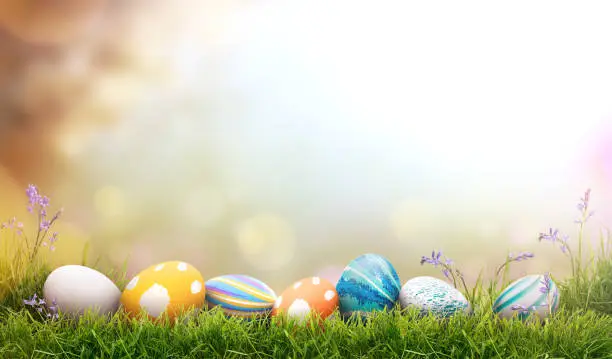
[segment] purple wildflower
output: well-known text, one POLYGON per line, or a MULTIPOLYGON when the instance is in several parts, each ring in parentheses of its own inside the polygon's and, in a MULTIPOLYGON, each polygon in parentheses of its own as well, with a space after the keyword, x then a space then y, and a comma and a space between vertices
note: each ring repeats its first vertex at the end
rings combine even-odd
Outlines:
POLYGON ((584 197, 581 197, 581 201, 577 206, 577 208, 581 211, 582 211, 589 208, 588 207, 590 199, 590 189, 587 189, 585 192, 584 197))
POLYGON ((55 249, 54 243, 58 240, 58 232, 53 232, 53 233, 49 240, 50 247, 50 251, 54 251, 55 249))
POLYGON ((558 229, 549 228, 548 233, 540 233, 538 239, 540 241, 545 240, 549 241, 553 243, 559 243, 561 251, 565 253, 569 252, 568 239, 569 241, 569 235, 561 235, 558 229))
POLYGON ((448 279, 450 280, 451 278, 450 274, 450 270, 449 270, 445 268, 445 269, 442 270, 443 275, 448 279))
MULTIPOLYGON (((35 207, 40 207, 38 212, 41 218, 47 218, 47 209, 50 204, 50 200, 47 196, 39 194, 38 188, 34 185, 30 184, 26 190, 26 194, 28 197, 28 206, 27 208, 30 213, 33 213, 35 207)), ((61 210, 52 218, 51 223, 59 217, 61 210)))
POLYGON ((55 299, 51 300, 53 305, 49 306, 46 306, 46 302, 43 298, 39 298, 35 292, 32 297, 23 301, 24 305, 30 306, 34 309, 39 313, 44 314, 48 318, 54 319, 58 319, 59 317, 58 311, 58 307, 55 299))
POLYGON ((39 205, 43 208, 45 208, 49 206, 49 198, 46 196, 41 196, 38 201, 39 205))
POLYGON ((26 194, 28 197, 29 203, 28 201, 28 206, 27 208, 30 213, 32 213, 35 205, 38 204, 39 200, 39 196, 37 187, 35 185, 29 184, 26 190, 26 194))
MULTIPOLYGON (((56 212, 53 217, 49 219, 47 210, 50 205, 50 200, 47 196, 40 194, 38 189, 35 185, 29 184, 26 190, 26 194, 28 198, 28 212, 33 213, 35 209, 38 216, 38 228, 34 242, 32 253, 30 255, 30 261, 33 261, 37 254, 40 246, 49 247, 51 251, 55 250, 54 244, 58 239, 56 231, 50 238, 46 237, 53 226, 55 221, 60 217, 63 212, 63 208, 56 212)), ((21 235, 21 227, 18 231, 21 235)))
POLYGON ((444 261, 441 260, 442 256, 442 251, 437 252, 434 250, 431 255, 431 257, 422 256, 420 262, 422 266, 425 263, 433 264, 435 267, 440 266, 442 267, 442 272, 447 279, 452 282, 455 288, 459 288, 457 286, 458 281, 462 286, 465 291, 466 299, 471 302, 468 288, 465 282, 465 279, 462 273, 459 269, 452 267, 453 261, 448 258, 444 258, 444 261))
POLYGON ((23 301, 24 304, 30 306, 34 306, 38 305, 37 300, 38 298, 36 293, 34 293, 34 294, 30 299, 24 300, 23 301))
POLYGON ((558 229, 549 228, 549 232, 547 233, 540 233, 539 236, 538 240, 540 241, 543 240, 547 240, 553 242, 554 242, 558 241, 558 237, 559 233, 558 229))
POLYGON ((12 229, 19 228, 23 228, 23 223, 21 222, 17 222, 16 216, 8 220, 8 222, 5 222, 1 224, 0 229, 6 229, 4 228, 12 229))
POLYGON ((539 288, 539 291, 544 294, 546 294, 550 293, 551 288, 551 280, 549 272, 548 274, 547 272, 544 276, 543 280, 540 282, 543 286, 539 288))
POLYGON ((49 220, 42 220, 40 223, 40 230, 43 231, 49 230, 51 224, 49 220))
POLYGON ((420 262, 422 266, 425 263, 431 264, 435 267, 441 266, 443 275, 449 280, 452 280, 456 288, 456 283, 457 277, 463 280, 463 274, 457 269, 453 269, 452 266, 454 263, 452 259, 446 258, 442 259, 443 255, 441 251, 436 252, 435 250, 431 253, 431 257, 422 256, 420 262))
POLYGON ((443 261, 441 261, 442 253, 441 251, 437 252, 434 250, 431 255, 431 257, 422 256, 422 257, 420 262, 422 266, 425 263, 431 264, 435 267, 442 266, 442 272, 447 279, 451 280, 451 271, 450 267, 453 263, 453 261, 447 258, 443 261))
POLYGON ((576 205, 577 209, 581 212, 582 216, 583 217, 574 221, 575 223, 582 224, 586 223, 588 219, 594 215, 596 213, 593 211, 589 211, 589 207, 590 195, 591 190, 587 189, 583 197, 581 197, 580 202, 576 205))
POLYGON ((427 256, 422 256, 422 257, 420 262, 422 266, 425 263, 433 264, 436 267, 442 264, 440 261, 440 258, 442 254, 442 252, 440 251, 436 254, 435 249, 432 253, 431 258, 425 257, 427 256))
POLYGON ((519 253, 515 258, 512 253, 509 253, 508 257, 508 261, 517 261, 517 262, 529 259, 534 257, 534 254, 530 252, 519 252, 519 253))

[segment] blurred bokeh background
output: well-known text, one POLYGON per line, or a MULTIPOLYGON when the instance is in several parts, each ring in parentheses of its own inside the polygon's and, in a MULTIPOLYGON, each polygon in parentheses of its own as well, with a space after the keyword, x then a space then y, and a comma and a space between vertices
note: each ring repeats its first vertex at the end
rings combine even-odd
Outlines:
POLYGON ((390 258, 404 281, 415 275, 439 275, 435 269, 419 266, 420 257, 438 248, 454 260, 472 281, 482 268, 487 278, 510 251, 533 251, 535 259, 514 266, 513 274, 552 271, 557 277, 569 274, 569 263, 557 248, 537 241, 538 232, 558 226, 576 241, 576 204, 586 188, 592 188, 592 207, 597 210, 588 235, 594 241, 612 218, 612 27, 612 5, 604 1, 575 4, 519 1, 508 3, 301 1, 156 1, 4 0, 0 6, 0 219, 27 218, 25 187, 36 183, 57 208, 65 207, 57 250, 48 257, 53 264, 80 263, 85 243, 90 242, 90 258, 99 258, 102 267, 127 265, 129 276, 153 263, 180 258, 198 267, 206 278, 226 273, 246 273, 262 279, 278 291, 301 277, 317 274, 333 279, 352 258, 368 251, 390 258))

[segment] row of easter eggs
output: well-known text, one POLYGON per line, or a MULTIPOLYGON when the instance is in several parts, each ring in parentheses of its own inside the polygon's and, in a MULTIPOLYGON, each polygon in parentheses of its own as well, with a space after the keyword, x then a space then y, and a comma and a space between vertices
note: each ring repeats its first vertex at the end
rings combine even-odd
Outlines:
MULTIPOLYGON (((344 318, 354 314, 363 315, 374 311, 391 310, 398 301, 402 309, 412 307, 441 316, 447 316, 459 311, 471 312, 471 306, 461 292, 442 280, 430 277, 417 277, 409 280, 401 287, 399 276, 389 261, 383 257, 375 254, 365 254, 353 260, 347 265, 335 286, 326 279, 318 277, 308 277, 294 283, 277 296, 270 287, 258 279, 245 275, 225 275, 213 278, 205 282, 197 269, 187 263, 178 261, 166 262, 149 267, 133 277, 122 292, 109 278, 94 270, 83 266, 71 265, 58 268, 51 273, 44 284, 43 293, 47 303, 55 302, 63 313, 79 315, 87 309, 94 309, 102 313, 113 313, 122 305, 128 314, 135 315, 143 311, 153 320, 165 312, 172 319, 187 307, 220 307, 227 315, 243 317, 285 314, 302 321, 308 315, 315 314, 321 318, 329 317, 337 307, 344 318)), ((540 317, 557 310, 559 295, 554 283, 550 281, 548 294, 543 293, 540 286, 543 276, 534 275, 521 278, 505 289, 495 302, 493 310, 502 317, 512 317, 516 312, 516 306, 533 310, 540 317)))

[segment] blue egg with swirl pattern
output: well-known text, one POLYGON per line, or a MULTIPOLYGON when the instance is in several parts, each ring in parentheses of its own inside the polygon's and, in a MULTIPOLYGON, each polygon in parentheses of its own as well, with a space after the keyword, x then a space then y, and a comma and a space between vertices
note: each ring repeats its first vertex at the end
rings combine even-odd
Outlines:
POLYGON ((344 318, 348 318, 354 313, 364 317, 373 311, 391 310, 397 301, 401 289, 401 285, 399 277, 396 271, 390 262, 385 258, 377 254, 368 253, 360 256, 355 259, 348 264, 342 273, 336 287, 339 298, 339 306, 340 312, 344 318))

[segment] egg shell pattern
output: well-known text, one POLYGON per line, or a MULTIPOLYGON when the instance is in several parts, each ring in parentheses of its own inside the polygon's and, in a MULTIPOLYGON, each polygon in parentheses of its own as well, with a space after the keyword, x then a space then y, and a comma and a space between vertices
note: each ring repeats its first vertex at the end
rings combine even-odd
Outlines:
POLYGON ((268 285, 257 279, 247 275, 224 275, 210 279, 206 283, 206 302, 209 308, 219 306, 225 314, 232 316, 244 317, 259 316, 264 315, 270 312, 276 298, 276 294, 268 285))
POLYGON ((494 303, 493 307, 493 311, 503 318, 510 318, 517 314, 519 319, 526 319, 532 313, 541 318, 546 318, 549 314, 549 303, 550 305, 550 311, 554 313, 558 309, 560 296, 558 288, 552 279, 549 279, 549 286, 550 290, 548 294, 541 291, 541 288, 545 288, 545 275, 528 275, 513 282, 501 293, 494 303), (531 310, 527 312, 511 309, 515 305, 520 305, 531 310), (535 310, 531 309, 535 306, 535 310))
POLYGON ((295 282, 283 291, 274 304, 272 315, 275 316, 284 313, 290 318, 296 319, 302 324, 308 316, 316 313, 319 319, 324 319, 330 316, 338 306, 339 302, 338 295, 333 284, 324 278, 316 277, 308 277, 295 282))
POLYGON ((399 277, 392 265, 386 258, 376 254, 364 254, 351 261, 344 270, 336 286, 336 289, 339 296, 339 305, 341 314, 345 318, 350 317, 353 313, 357 313, 362 316, 367 316, 371 311, 391 310, 398 298, 401 285, 399 277))
POLYGON ((175 318, 184 310, 192 308, 199 308, 203 306, 205 299, 205 286, 203 278, 199 271, 189 264, 181 261, 170 261, 148 267, 135 276, 127 285, 121 296, 121 303, 126 311, 131 316, 137 316, 143 309, 151 319, 155 319, 165 312, 171 320, 175 318))
POLYGON ((447 283, 437 278, 426 276, 421 276, 410 279, 406 282, 402 288, 399 295, 399 301, 402 309, 413 307, 420 309, 422 314, 430 312, 435 315, 445 317, 449 316, 458 311, 470 312, 470 306, 467 300, 461 292, 447 283))
POLYGON ((54 300, 62 314, 73 316, 78 316, 89 310, 98 314, 112 314, 119 308, 119 301, 121 293, 118 287, 107 277, 103 274, 93 269, 84 266, 76 265, 66 265, 57 268, 48 275, 43 287, 43 296, 48 306, 51 306, 54 300))

